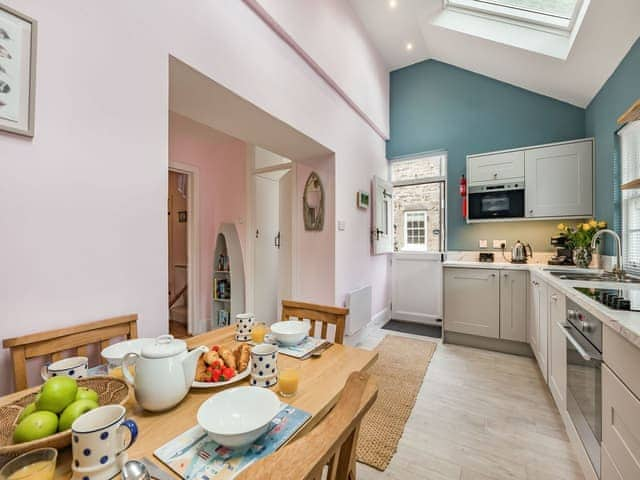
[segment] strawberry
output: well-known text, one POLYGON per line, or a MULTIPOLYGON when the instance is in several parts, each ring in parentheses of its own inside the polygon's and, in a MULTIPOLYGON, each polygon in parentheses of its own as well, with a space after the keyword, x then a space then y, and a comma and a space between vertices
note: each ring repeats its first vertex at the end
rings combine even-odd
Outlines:
POLYGON ((216 351, 214 352, 219 352, 220 347, 217 345, 213 345, 211 348, 211 350, 216 351))
POLYGON ((226 379, 224 380, 229 380, 235 376, 235 372, 236 373, 234 369, 229 367, 226 367, 222 369, 222 376, 226 379))
POLYGON ((217 382, 221 380, 222 371, 220 369, 216 369, 212 371, 211 376, 213 382, 217 382))

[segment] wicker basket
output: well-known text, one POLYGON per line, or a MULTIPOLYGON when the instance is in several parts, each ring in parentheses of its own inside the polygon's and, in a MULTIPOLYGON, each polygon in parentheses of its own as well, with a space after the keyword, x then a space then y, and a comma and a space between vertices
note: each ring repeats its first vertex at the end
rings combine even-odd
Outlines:
MULTIPOLYGON (((13 432, 15 428, 17 419, 25 406, 34 401, 37 391, 33 391, 10 404, 0 406, 0 456, 14 456, 33 449, 46 447, 63 448, 71 444, 71 429, 38 440, 17 444, 13 443, 13 432)), ((111 377, 92 377, 76 381, 79 387, 85 387, 93 389, 99 394, 99 405, 119 404, 123 405, 130 396, 130 387, 125 381, 111 377)))

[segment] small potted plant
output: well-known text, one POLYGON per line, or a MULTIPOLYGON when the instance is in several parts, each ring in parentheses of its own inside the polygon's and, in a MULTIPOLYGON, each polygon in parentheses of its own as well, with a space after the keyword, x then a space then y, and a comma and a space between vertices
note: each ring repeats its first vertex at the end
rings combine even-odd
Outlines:
POLYGON ((573 260, 575 265, 581 268, 588 268, 592 260, 592 251, 591 244, 594 234, 598 231, 607 227, 607 223, 604 221, 593 220, 573 226, 566 225, 562 223, 557 226, 558 230, 567 237, 567 246, 573 251, 573 260))

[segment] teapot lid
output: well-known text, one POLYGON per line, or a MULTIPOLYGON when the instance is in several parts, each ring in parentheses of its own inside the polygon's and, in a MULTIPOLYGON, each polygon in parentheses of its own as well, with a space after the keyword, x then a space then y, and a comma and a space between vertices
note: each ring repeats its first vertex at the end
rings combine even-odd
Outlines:
POLYGON ((143 346, 141 353, 143 358, 155 358, 153 359, 171 357, 182 353, 187 350, 187 346, 185 340, 176 339, 171 335, 162 335, 154 339, 155 340, 143 346))

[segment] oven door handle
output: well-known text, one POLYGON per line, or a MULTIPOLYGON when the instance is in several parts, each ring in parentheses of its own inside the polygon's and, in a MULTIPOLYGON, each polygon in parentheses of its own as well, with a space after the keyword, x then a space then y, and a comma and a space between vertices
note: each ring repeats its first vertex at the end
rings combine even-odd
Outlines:
POLYGON ((587 352, 569 332, 568 330, 570 327, 566 325, 556 322, 558 326, 561 330, 567 339, 577 351, 580 355, 585 361, 589 361, 602 362, 602 359, 601 355, 587 352))

